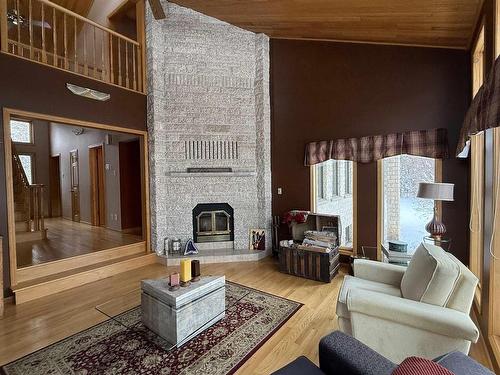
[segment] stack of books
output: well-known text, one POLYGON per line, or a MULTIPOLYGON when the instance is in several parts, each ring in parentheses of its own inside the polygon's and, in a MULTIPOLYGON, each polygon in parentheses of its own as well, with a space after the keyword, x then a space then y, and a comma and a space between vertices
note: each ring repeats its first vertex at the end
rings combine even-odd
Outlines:
POLYGON ((387 261, 388 263, 407 266, 410 261, 413 255, 406 252, 394 251, 393 251, 386 248, 386 246, 382 245, 382 252, 384 257, 384 261, 387 261))
POLYGON ((299 245, 299 248, 306 248, 311 251, 325 252, 329 252, 337 248, 337 237, 334 232, 320 231, 307 231, 304 233, 305 237, 301 245, 299 245))

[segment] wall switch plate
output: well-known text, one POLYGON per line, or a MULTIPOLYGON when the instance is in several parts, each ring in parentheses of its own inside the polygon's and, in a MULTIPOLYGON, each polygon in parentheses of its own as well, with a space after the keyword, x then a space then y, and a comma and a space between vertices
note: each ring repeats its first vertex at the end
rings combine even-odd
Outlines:
POLYGON ((280 195, 282 195, 282 189, 280 186, 277 190, 277 194, 280 195))
POLYGON ((110 170, 110 164, 108 163, 105 164, 105 169, 108 170, 110 170))

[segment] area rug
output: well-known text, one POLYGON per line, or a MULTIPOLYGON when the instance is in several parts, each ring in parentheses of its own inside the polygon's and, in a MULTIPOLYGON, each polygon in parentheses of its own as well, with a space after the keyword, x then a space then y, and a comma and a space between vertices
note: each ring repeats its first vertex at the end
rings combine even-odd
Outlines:
POLYGON ((179 348, 170 349, 165 341, 142 325, 139 306, 108 320, 2 367, 3 373, 9 375, 52 375, 73 374, 77 375, 144 374, 150 375, 199 374, 232 374, 294 314, 302 305, 296 302, 230 282, 226 282, 226 315, 223 319, 179 348))

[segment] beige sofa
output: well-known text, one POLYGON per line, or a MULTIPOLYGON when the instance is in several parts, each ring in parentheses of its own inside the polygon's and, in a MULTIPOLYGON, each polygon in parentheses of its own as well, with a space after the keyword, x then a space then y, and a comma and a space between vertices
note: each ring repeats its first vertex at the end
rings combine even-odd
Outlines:
POLYGON ((382 355, 397 363, 410 356, 420 356, 430 359, 452 351, 458 351, 468 354, 471 342, 476 342, 479 336, 479 331, 469 316, 475 289, 478 281, 474 274, 457 259, 439 247, 423 243, 414 254, 408 268, 389 264, 366 260, 356 260, 354 264, 354 277, 346 275, 339 294, 336 311, 340 330, 353 336, 382 355))

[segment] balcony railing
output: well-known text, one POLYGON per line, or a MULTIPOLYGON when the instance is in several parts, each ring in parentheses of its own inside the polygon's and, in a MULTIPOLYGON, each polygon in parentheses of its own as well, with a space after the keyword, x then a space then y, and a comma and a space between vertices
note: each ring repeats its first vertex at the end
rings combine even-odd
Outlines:
POLYGON ((140 92, 144 92, 144 61, 142 47, 140 43, 94 22, 80 15, 47 0, 0 0, 0 21, 1 51, 7 53, 57 68, 140 92))

